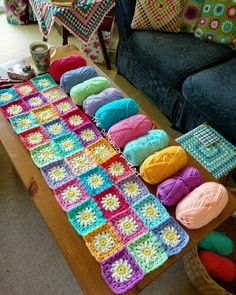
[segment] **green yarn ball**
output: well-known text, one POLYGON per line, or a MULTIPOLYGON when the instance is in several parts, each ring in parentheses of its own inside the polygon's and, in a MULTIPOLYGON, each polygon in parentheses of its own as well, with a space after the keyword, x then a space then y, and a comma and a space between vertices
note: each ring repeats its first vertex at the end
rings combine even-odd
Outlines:
POLYGON ((205 249, 209 251, 219 255, 224 256, 230 255, 233 251, 233 243, 231 239, 222 233, 215 231, 211 231, 213 232, 209 232, 207 236, 202 239, 198 244, 199 247, 203 249, 205 249))

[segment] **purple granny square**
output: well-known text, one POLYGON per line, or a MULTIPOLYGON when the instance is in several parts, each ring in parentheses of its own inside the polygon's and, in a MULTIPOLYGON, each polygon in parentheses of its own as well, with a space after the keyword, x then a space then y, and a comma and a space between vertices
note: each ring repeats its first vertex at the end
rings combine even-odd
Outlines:
POLYGON ((66 182, 72 179, 74 176, 71 172, 69 168, 69 167, 64 160, 60 160, 52 163, 41 168, 41 172, 50 188, 55 189, 60 186, 64 184, 66 182))
POLYGON ((90 144, 96 141, 102 137, 101 133, 99 131, 95 126, 93 123, 88 123, 75 130, 74 131, 78 137, 80 142, 81 142, 84 147, 86 147, 90 144))
POLYGON ((115 294, 122 294, 130 289, 141 280, 143 279, 144 275, 143 271, 139 267, 135 260, 125 247, 100 263, 102 275, 104 279, 107 284, 115 294))
POLYGON ((23 99, 27 105, 30 110, 40 107, 48 103, 46 99, 42 93, 38 92, 38 93, 31 94, 27 96, 26 95, 23 99))

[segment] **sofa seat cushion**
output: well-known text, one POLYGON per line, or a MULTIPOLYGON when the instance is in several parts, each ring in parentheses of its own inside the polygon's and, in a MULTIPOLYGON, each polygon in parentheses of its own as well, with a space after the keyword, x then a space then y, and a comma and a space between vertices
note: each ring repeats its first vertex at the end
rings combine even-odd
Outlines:
POLYGON ((202 71, 188 77, 183 84, 183 94, 188 102, 204 116, 208 122, 212 122, 216 126, 230 137, 236 142, 236 57, 224 63, 202 71))
POLYGON ((160 78, 176 89, 181 88, 184 81, 190 74, 205 68, 209 66, 223 61, 230 58, 235 54, 234 51, 226 47, 220 46, 196 39, 192 34, 180 33, 176 34, 163 32, 151 31, 134 31, 129 38, 128 43, 129 49, 136 60, 147 65, 160 76, 160 78))

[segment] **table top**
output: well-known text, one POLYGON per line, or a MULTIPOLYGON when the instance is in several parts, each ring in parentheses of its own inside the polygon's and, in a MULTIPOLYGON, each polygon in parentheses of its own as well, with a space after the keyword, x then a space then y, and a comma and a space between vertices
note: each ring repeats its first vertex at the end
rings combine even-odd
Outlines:
MULTIPOLYGON (((33 162, 28 151, 26 150, 17 134, 13 130, 9 122, 0 113, 0 139, 10 159, 32 199, 42 216, 64 256, 79 282, 85 294, 94 295, 109 295, 113 294, 106 284, 101 275, 99 264, 90 253, 84 242, 82 237, 78 235, 69 222, 67 216, 58 204, 53 193, 46 183, 40 171, 33 162)), ((221 214, 215 219, 207 225, 202 228, 195 230, 189 230, 184 227, 190 238, 188 245, 178 255, 170 257, 165 263, 154 271, 146 275, 143 280, 138 283, 125 294, 137 294, 180 258, 201 239, 210 231, 216 227, 221 223, 236 210, 236 199, 229 191, 229 202, 221 214)), ((66 46, 58 48, 54 59, 75 54, 81 54, 79 50, 74 46, 66 46)), ((189 155, 189 159, 188 164, 194 166, 200 170, 203 176, 205 181, 217 181, 206 170, 189 155)), ((103 72, 89 60, 87 60, 88 64, 95 67, 99 74, 105 76, 103 72)), ((9 63, 0 66, 0 74, 9 67, 9 63)), ((172 139, 170 139, 170 145, 179 145, 172 139)), ((147 185, 152 193, 154 193, 154 186, 147 185)), ((174 209, 169 209, 169 213, 174 217, 174 209)), ((117 88, 121 89, 111 81, 112 85, 117 88)), ((157 123, 153 122, 156 127, 160 127, 157 123)))
POLYGON ((63 26, 70 32, 77 37, 79 37, 83 42, 88 42, 93 33, 97 30, 106 15, 115 5, 115 0, 79 0, 75 1, 71 7, 61 7, 55 6, 48 0, 29 0, 33 10, 38 22, 40 31, 45 38, 47 39, 54 22, 55 21, 63 26))

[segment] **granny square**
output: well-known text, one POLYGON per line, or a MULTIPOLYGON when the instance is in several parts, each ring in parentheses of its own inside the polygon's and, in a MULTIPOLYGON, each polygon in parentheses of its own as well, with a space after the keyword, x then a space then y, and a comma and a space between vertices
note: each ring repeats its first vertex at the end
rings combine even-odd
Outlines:
POLYGON ((115 186, 113 186, 109 188, 96 195, 95 195, 94 199, 97 204, 102 212, 104 217, 108 220, 109 220, 113 217, 120 212, 129 208, 129 206, 126 202, 122 195, 119 191, 115 186))
POLYGON ((109 226, 107 222, 106 222, 83 236, 84 239, 87 247, 98 262, 100 262, 107 258, 122 248, 123 248, 123 245, 119 239, 119 238, 112 228, 109 226))
POLYGON ((72 172, 77 176, 93 167, 97 166, 96 165, 95 161, 94 161, 86 151, 87 150, 81 150, 71 155, 66 157, 65 159, 69 166, 72 172))
POLYGON ((107 284, 115 294, 122 294, 130 289, 141 280, 143 279, 144 275, 143 271, 141 270, 132 256, 125 247, 124 249, 120 250, 105 260, 100 263, 101 271, 102 275, 104 279, 107 284))
POLYGON ((128 249, 136 261, 139 266, 145 274, 146 274, 152 271, 157 268, 165 262, 168 258, 168 256, 157 240, 157 238, 151 232, 147 232, 136 239, 132 241, 128 244, 128 249))
POLYGON ((187 244, 189 240, 189 236, 187 234, 177 222, 171 217, 170 217, 153 230, 154 234, 156 235, 157 239, 162 247, 168 255, 169 256, 175 255, 181 252, 182 250, 187 244))
POLYGON ((99 193, 103 190, 113 185, 109 177, 106 173, 100 166, 97 166, 79 175, 78 178, 81 182, 82 184, 85 188, 87 192, 90 196, 94 196, 99 193))
POLYGON ((27 105, 26 104, 23 100, 19 99, 19 100, 8 103, 8 104, 1 107, 2 112, 7 119, 11 117, 28 111, 27 105))
POLYGON ((23 99, 26 103, 29 109, 31 110, 42 106, 48 103, 46 99, 43 95, 43 94, 38 92, 38 93, 31 94, 27 96, 26 95, 23 99))
POLYGON ((82 126, 75 130, 74 131, 78 137, 83 146, 86 147, 90 144, 96 141, 102 137, 101 133, 99 131, 93 123, 89 123, 82 125, 82 126))
POLYGON ((139 178, 139 177, 134 174, 132 174, 124 178, 116 183, 117 188, 119 189, 125 198, 127 202, 131 205, 133 204, 140 199, 145 195, 149 193, 149 190, 139 178))
POLYGON ((36 166, 40 168, 51 163, 61 159, 62 158, 60 154, 57 150, 55 146, 52 142, 48 142, 35 148, 30 151, 31 156, 36 166))
POLYGON ((71 99, 70 97, 65 97, 63 98, 58 100, 52 103, 54 107, 58 113, 59 115, 63 115, 69 112, 70 111, 78 109, 78 108, 71 99))
POLYGON ((74 130, 86 123, 90 122, 88 118, 81 110, 77 108, 78 109, 73 110, 62 116, 62 118, 66 123, 70 130, 74 130))
POLYGON ((54 189, 60 186, 66 182, 70 180, 74 177, 70 170, 68 166, 65 162, 64 160, 59 160, 41 168, 41 172, 50 188, 54 189))
POLYGON ((43 128, 40 126, 33 128, 23 132, 19 134, 20 137, 25 147, 29 150, 36 147, 37 146, 47 142, 50 140, 47 135, 43 128))
POLYGON ((109 158, 115 154, 117 153, 105 138, 100 138, 99 140, 91 144, 86 148, 96 162, 96 163, 100 164, 104 162, 109 158))
POLYGON ((87 194, 80 182, 76 179, 74 179, 65 183, 61 186, 54 190, 54 193, 57 200, 59 204, 65 212, 66 211, 67 211, 74 207, 78 204, 84 201, 89 198, 90 198, 87 194))
POLYGON ((17 94, 14 90, 13 88, 8 88, 10 89, 4 89, 0 90, 0 106, 2 106, 18 99, 19 99, 19 98, 17 94))
POLYGON ((53 79, 49 74, 44 74, 39 76, 38 76, 31 79, 32 82, 36 87, 39 91, 41 91, 45 90, 49 88, 57 85, 55 81, 53 79))
POLYGON ((51 138, 59 136, 69 132, 69 130, 65 123, 61 120, 59 119, 57 119, 45 124, 43 124, 43 128, 44 128, 49 138, 51 138))
POLYGON ((37 120, 35 118, 31 112, 26 112, 28 113, 23 113, 16 116, 14 116, 9 119, 12 126, 16 133, 20 133, 26 130, 30 129, 39 125, 37 120))
POLYGON ((119 154, 116 154, 110 158, 105 162, 101 164, 101 165, 109 175, 113 182, 116 182, 125 177, 133 173, 132 170, 125 159, 119 154))
POLYGON ((86 200, 80 204, 73 208, 68 211, 67 212, 68 218, 70 222, 79 235, 84 235, 105 222, 107 220, 102 216, 102 212, 99 209, 94 200, 90 198, 90 199, 86 200))
POLYGON ((133 208, 138 215, 140 217, 144 224, 148 229, 152 229, 156 227, 167 219, 169 218, 169 214, 166 210, 165 208, 158 200, 154 195, 150 194, 148 194, 141 199, 133 205, 133 208))
POLYGON ((30 95, 30 94, 38 92, 38 91, 34 85, 31 81, 26 81, 28 82, 25 82, 18 84, 14 86, 13 87, 13 88, 20 98, 24 97, 25 96, 30 95))
POLYGON ((123 211, 119 213, 109 220, 109 223, 116 232, 120 238, 123 243, 125 244, 134 239, 138 236, 146 232, 147 232, 147 230, 140 218, 137 215, 131 208, 128 209, 123 211))
POLYGON ((45 105, 36 109, 32 110, 32 114, 33 114, 40 124, 44 124, 54 120, 58 118, 58 115, 51 105, 47 104, 48 105, 45 105))
POLYGON ((58 86, 54 86, 52 87, 47 89, 43 91, 42 92, 45 97, 46 97, 47 101, 51 103, 62 98, 67 97, 67 94, 58 86))
POLYGON ((55 144, 58 150, 63 157, 67 156, 80 150, 84 148, 83 147, 80 143, 78 139, 74 133, 69 132, 65 134, 54 138, 52 140, 55 144))

